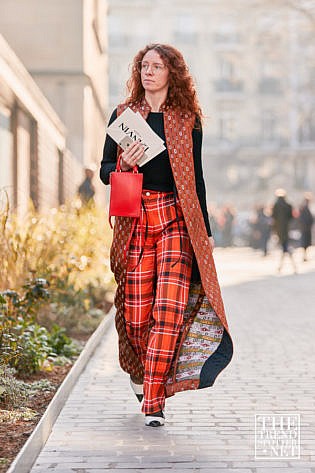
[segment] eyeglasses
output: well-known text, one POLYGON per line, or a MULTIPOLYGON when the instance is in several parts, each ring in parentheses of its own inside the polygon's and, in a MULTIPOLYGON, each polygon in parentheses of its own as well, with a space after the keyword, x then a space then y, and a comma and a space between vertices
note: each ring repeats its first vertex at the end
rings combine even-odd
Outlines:
POLYGON ((148 68, 151 67, 151 72, 154 74, 159 74, 163 72, 166 68, 166 66, 161 64, 155 63, 151 64, 146 62, 139 61, 137 64, 137 68, 138 72, 146 72, 150 69, 148 68))

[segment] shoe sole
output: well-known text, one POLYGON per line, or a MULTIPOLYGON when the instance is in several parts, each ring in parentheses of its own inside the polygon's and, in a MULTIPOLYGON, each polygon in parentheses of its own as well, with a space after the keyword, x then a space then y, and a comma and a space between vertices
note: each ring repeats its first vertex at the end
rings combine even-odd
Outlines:
POLYGON ((165 419, 161 417, 151 416, 146 416, 145 420, 145 424, 146 426, 155 427, 163 426, 165 421, 165 419))

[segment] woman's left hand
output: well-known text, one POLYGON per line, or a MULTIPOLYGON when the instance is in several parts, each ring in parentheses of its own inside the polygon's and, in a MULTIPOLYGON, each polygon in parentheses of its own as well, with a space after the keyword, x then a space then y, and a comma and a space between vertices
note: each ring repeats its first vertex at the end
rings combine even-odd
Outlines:
POLYGON ((211 235, 209 238, 209 240, 212 253, 213 252, 215 245, 214 239, 211 235))

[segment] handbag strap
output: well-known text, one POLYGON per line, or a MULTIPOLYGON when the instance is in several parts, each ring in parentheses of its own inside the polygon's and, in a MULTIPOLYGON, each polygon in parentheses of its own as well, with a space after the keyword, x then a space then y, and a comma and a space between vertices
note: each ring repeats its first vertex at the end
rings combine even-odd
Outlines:
MULTIPOLYGON (((121 160, 120 155, 117 156, 116 167, 116 171, 119 172, 124 172, 121 169, 121 160)), ((132 172, 134 173, 138 173, 138 166, 136 165, 132 168, 132 172)))

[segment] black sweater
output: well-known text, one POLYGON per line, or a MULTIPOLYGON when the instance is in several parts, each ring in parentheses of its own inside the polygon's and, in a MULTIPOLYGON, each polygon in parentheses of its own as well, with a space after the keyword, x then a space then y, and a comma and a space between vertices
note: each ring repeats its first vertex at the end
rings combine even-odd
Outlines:
MULTIPOLYGON (((174 180, 168 153, 169 151, 165 150, 158 155, 143 166, 139 167, 139 172, 143 172, 143 188, 145 189, 169 192, 174 189, 174 180)), ((195 173, 196 189, 204 219, 208 235, 211 236, 211 231, 207 209, 206 200, 206 193, 203 175, 201 158, 202 136, 202 130, 200 126, 198 128, 194 128, 192 132, 194 165, 195 173)), ((103 158, 101 163, 100 178, 105 185, 109 184, 109 176, 111 172, 115 170, 117 157, 117 143, 107 134, 105 140, 103 151, 103 158)), ((154 131, 165 141, 164 125, 162 112, 150 112, 146 121, 154 131)), ((117 117, 117 109, 115 109, 112 114, 109 121, 109 126, 117 117)))

